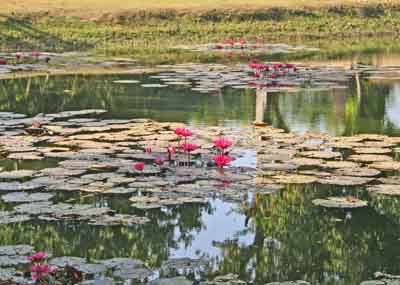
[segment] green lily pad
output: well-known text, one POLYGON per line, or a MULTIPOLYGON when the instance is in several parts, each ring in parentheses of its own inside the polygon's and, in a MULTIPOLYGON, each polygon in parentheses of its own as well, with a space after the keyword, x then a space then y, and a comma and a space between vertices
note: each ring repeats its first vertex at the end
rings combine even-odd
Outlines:
POLYGON ((35 193, 29 194, 25 192, 14 192, 1 196, 1 199, 6 202, 16 202, 14 203, 28 202, 45 201, 49 200, 54 197, 54 195, 49 193, 35 193))
POLYGON ((328 208, 341 208, 348 209, 364 207, 368 206, 368 202, 367 201, 363 201, 359 199, 352 197, 329 197, 325 199, 316 199, 311 202, 316 206, 320 206, 328 208))

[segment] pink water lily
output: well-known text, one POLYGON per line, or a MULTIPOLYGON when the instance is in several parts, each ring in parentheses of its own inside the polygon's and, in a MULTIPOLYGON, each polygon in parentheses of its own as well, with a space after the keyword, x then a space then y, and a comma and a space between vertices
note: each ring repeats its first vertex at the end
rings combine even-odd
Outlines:
POLYGON ((47 258, 47 254, 44 252, 38 252, 30 256, 28 256, 28 260, 32 262, 40 262, 47 258))
POLYGON ((199 148, 199 146, 195 144, 189 143, 184 143, 186 144, 182 144, 181 148, 182 148, 184 152, 189 153, 194 151, 199 148))
POLYGON ((176 128, 175 130, 175 134, 181 137, 189 137, 193 135, 192 131, 188 130, 190 129, 184 128, 176 128))
POLYGON ((0 65, 6 65, 7 64, 7 60, 6 60, 2 58, 0 58, 0 65))
POLYGON ((213 141, 215 147, 221 150, 224 150, 228 148, 232 145, 232 141, 229 140, 225 138, 220 138, 213 141))
POLYGON ((147 147, 144 149, 145 153, 152 153, 152 148, 151 147, 147 147))
POLYGON ((133 169, 137 171, 143 171, 145 166, 146 165, 142 162, 137 162, 139 163, 135 163, 133 166, 133 169))
POLYGON ((232 162, 232 158, 228 156, 221 154, 213 157, 213 161, 216 163, 217 167, 221 169, 226 166, 227 166, 232 162))

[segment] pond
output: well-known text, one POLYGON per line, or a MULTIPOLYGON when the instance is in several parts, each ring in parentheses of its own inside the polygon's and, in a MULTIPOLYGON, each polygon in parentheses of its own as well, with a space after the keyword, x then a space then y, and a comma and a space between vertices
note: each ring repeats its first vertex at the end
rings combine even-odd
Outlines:
MULTIPOLYGON (((56 200, 112 208, 120 213, 147 217, 151 222, 131 227, 94 227, 78 221, 52 221, 36 220, 16 224, 0 225, 0 246, 22 244, 33 245, 36 249, 51 252, 53 256, 77 256, 94 260, 121 257, 140 259, 153 268, 159 268, 164 262, 173 258, 201 258, 208 264, 203 276, 188 276, 193 279, 233 273, 239 274, 239 278, 255 284, 263 284, 274 281, 305 280, 314 284, 358 284, 364 280, 372 279, 376 271, 400 274, 399 198, 370 199, 363 186, 331 186, 312 183, 305 186, 288 185, 282 190, 269 195, 248 193, 240 203, 218 196, 208 198, 206 203, 182 205, 160 209, 144 210, 132 207, 128 195, 115 196, 71 193, 57 193, 56 200), (368 207, 351 210, 314 207, 312 200, 329 196, 344 196, 350 194, 369 201, 368 207)), ((222 92, 200 93, 183 86, 170 86, 162 88, 143 88, 141 84, 160 83, 150 75, 64 75, 0 80, 0 112, 15 112, 32 116, 72 110, 93 109, 104 109, 109 112, 101 115, 102 119, 150 118, 160 122, 182 122, 194 128, 220 126, 238 130, 245 129, 255 121, 261 121, 287 132, 322 132, 334 136, 350 136, 367 133, 400 136, 400 80, 374 80, 351 77, 344 89, 326 90, 311 89, 294 92, 263 93, 253 89, 222 88, 222 92), (125 80, 136 80, 141 83, 117 83, 125 80)), ((39 161, 1 160, 1 166, 7 171, 26 169, 39 170, 56 166, 61 159, 47 158, 39 161)), ((240 167, 254 167, 257 161, 255 149, 243 149, 242 157, 235 162, 240 167)), ((0 202, 0 211, 10 211, 10 203, 0 202)))
MULTIPOLYGON (((221 93, 205 94, 193 91, 186 87, 142 88, 140 84, 120 84, 112 83, 118 80, 138 80, 143 83, 156 82, 147 76, 121 75, 74 75, 70 76, 38 77, 0 81, 0 111, 12 111, 30 115, 91 108, 103 108, 108 110, 107 118, 149 118, 160 121, 174 121, 187 123, 191 125, 214 125, 236 127, 244 126, 255 121, 260 109, 256 107, 257 99, 255 90, 240 90, 227 87, 221 93)), ((306 90, 294 93, 273 93, 267 94, 261 110, 264 121, 276 127, 295 132, 315 131, 328 133, 332 135, 351 135, 361 133, 378 133, 392 135, 400 135, 400 81, 378 82, 360 79, 359 90, 354 78, 348 84, 348 89, 324 91, 306 90)))

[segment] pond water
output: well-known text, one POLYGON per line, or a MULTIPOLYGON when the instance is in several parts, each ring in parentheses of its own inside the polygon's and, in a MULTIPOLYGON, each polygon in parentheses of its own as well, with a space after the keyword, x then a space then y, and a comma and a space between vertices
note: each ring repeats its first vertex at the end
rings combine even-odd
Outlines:
POLYGON ((332 135, 351 135, 361 133, 379 133, 391 135, 400 135, 400 81, 378 82, 360 79, 359 89, 354 79, 348 83, 348 89, 325 91, 306 90, 295 93, 271 93, 266 95, 265 107, 260 110, 257 106, 256 89, 243 90, 224 88, 222 93, 204 94, 193 91, 186 87, 143 88, 138 84, 117 84, 112 82, 119 80, 139 80, 143 83, 156 82, 145 76, 121 75, 93 75, 87 76, 75 75, 70 76, 38 77, 0 81, 0 111, 13 111, 31 115, 89 108, 103 108, 109 110, 106 117, 113 118, 150 118, 160 121, 172 121, 183 122, 194 125, 218 125, 238 127, 252 123, 260 113, 265 122, 288 131, 303 132, 308 130, 328 133, 332 135))
MULTIPOLYGON (((212 199, 203 205, 190 205, 146 211, 132 209, 127 197, 114 198, 81 194, 58 197, 63 200, 72 199, 78 203, 90 203, 109 206, 121 213, 145 215, 151 222, 131 228, 121 227, 94 227, 76 222, 30 222, 21 224, 0 226, 0 245, 30 244, 41 250, 52 252, 54 256, 82 256, 92 260, 116 257, 129 257, 144 260, 153 268, 159 267, 163 261, 176 257, 205 258, 215 274, 238 273, 242 279, 261 285, 271 281, 306 280, 314 284, 356 284, 373 277, 374 272, 382 271, 394 274, 400 274, 400 222, 399 201, 393 198, 372 201, 369 207, 352 211, 323 209, 312 205, 311 201, 316 198, 354 193, 358 197, 365 197, 364 189, 348 187, 327 187, 319 185, 290 186, 276 194, 251 196, 241 204, 212 199)), ((184 87, 144 88, 137 84, 116 84, 116 80, 138 80, 142 83, 156 82, 145 75, 69 75, 0 80, 0 111, 10 111, 32 115, 82 109, 101 108, 109 111, 103 118, 149 118, 159 121, 183 122, 195 126, 228 126, 238 128, 248 125, 260 118, 267 123, 287 131, 304 132, 308 131, 325 132, 335 136, 344 136, 362 133, 376 133, 400 137, 400 81, 370 81, 364 78, 350 80, 346 89, 330 91, 307 90, 296 93, 267 93, 263 103, 258 102, 255 89, 241 90, 224 88, 221 93, 202 94, 184 87)), ((8 170, 23 169, 39 169, 55 165, 58 161, 50 160, 26 163, 3 160, 1 164, 8 170)), ((247 150, 241 160, 236 161, 239 165, 253 167, 255 162, 255 150, 247 150)), ((0 202, 0 210, 8 210, 9 204, 0 202)))

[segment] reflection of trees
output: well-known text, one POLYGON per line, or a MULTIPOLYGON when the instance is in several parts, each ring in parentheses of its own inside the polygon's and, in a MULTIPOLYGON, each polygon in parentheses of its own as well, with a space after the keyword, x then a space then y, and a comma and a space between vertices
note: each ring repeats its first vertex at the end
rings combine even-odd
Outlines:
POLYGON ((398 130, 396 131, 392 123, 387 121, 386 108, 389 92, 389 86, 374 83, 356 76, 349 83, 349 89, 345 90, 337 90, 316 92, 312 92, 305 90, 295 94, 275 94, 279 99, 279 105, 278 110, 271 108, 273 118, 278 118, 281 113, 283 117, 281 121, 272 120, 274 125, 283 128, 285 121, 288 129, 289 130, 313 130, 327 132, 336 135, 351 135, 359 133, 384 133, 392 135, 400 134, 398 130))
POLYGON ((147 76, 129 75, 72 75, 68 76, 38 77, 0 81, 0 111, 13 111, 30 114, 58 112, 64 110, 71 110, 93 108, 104 108, 110 111, 108 117, 119 118, 147 117, 163 121, 189 121, 213 124, 217 124, 224 120, 238 120, 251 123, 254 119, 255 98, 249 90, 244 91, 228 89, 218 94, 203 94, 191 91, 188 87, 154 88, 143 88, 138 84, 114 84, 113 80, 126 79, 137 79, 145 83, 149 82, 147 76))
POLYGON ((365 80, 360 77, 358 82, 356 77, 351 82, 351 89, 350 87, 351 94, 346 103, 345 126, 345 134, 350 135, 358 133, 381 133, 394 134, 392 129, 386 120, 386 105, 389 93, 389 86, 378 84, 365 80))
POLYGON ((385 269, 389 272, 398 272, 400 267, 393 257, 399 254, 397 235, 397 230, 392 230, 395 225, 370 209, 352 211, 352 219, 346 220, 344 211, 328 210, 316 207, 311 204, 312 199, 321 196, 321 190, 324 197, 338 192, 335 188, 308 186, 304 188, 298 187, 292 187, 275 196, 265 197, 257 196, 258 201, 253 203, 253 206, 246 210, 250 217, 255 238, 251 245, 245 245, 229 240, 220 245, 224 254, 224 259, 221 263, 221 267, 224 273, 233 271, 241 274, 243 278, 251 276, 255 279, 256 284, 264 284, 268 281, 304 279, 314 284, 356 284, 371 277, 375 271, 385 269))
MULTIPOLYGON (((209 205, 202 206, 194 205, 184 205, 186 206, 172 208, 166 211, 150 211, 145 214, 152 220, 143 226, 127 227, 98 227, 76 222, 46 222, 34 221, 27 223, 12 225, 0 225, 0 232, 1 245, 14 244, 30 244, 41 250, 51 251, 56 256, 66 255, 77 256, 83 256, 94 259, 117 257, 130 257, 144 260, 152 266, 159 266, 161 262, 169 258, 171 249, 175 249, 181 244, 190 247, 193 236, 193 232, 198 231, 204 227, 201 217, 204 211, 212 211, 209 205)), ((96 201, 97 204, 107 203, 113 208, 117 208, 119 212, 135 214, 128 203, 120 198, 96 201)), ((136 212, 141 216, 145 212, 136 212)))

